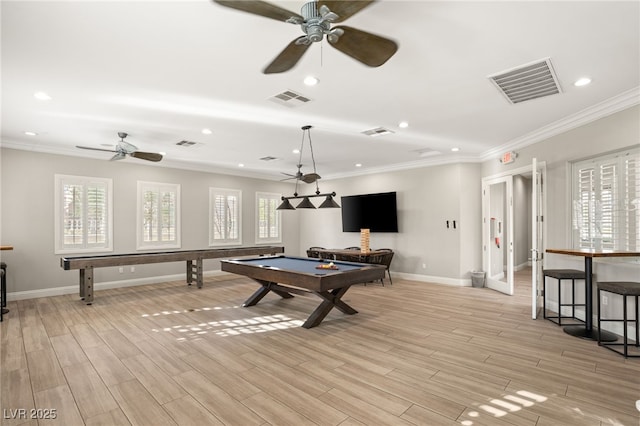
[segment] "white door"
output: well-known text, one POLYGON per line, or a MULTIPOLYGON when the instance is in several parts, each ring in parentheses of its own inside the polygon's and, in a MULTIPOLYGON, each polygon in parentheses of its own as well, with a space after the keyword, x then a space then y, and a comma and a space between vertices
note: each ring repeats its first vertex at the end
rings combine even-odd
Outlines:
POLYGON ((544 197, 545 167, 544 163, 540 164, 535 157, 532 161, 532 198, 531 202, 532 208, 532 235, 531 239, 532 243, 531 253, 532 269, 532 319, 536 319, 538 309, 541 305, 542 292, 544 276, 543 277, 544 241, 544 216, 545 208, 544 197))
POLYGON ((483 180, 483 267, 486 274, 486 286, 497 291, 510 295, 514 295, 514 261, 513 238, 513 179, 510 175, 491 179, 483 180))

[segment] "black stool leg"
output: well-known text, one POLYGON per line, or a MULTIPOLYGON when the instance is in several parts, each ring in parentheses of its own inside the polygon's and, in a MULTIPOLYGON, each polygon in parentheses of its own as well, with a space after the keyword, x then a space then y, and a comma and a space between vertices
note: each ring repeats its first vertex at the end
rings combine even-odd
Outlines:
POLYGON ((638 309, 638 296, 636 296, 636 346, 640 347, 640 329, 639 324, 640 326, 640 322, 638 319, 638 314, 640 313, 640 309, 638 309))
POLYGON ((547 293, 546 284, 546 276, 543 276, 543 319, 545 319, 547 318, 546 311, 546 297, 547 293))
POLYGON ((627 358, 628 356, 628 349, 627 322, 627 296, 623 294, 623 347, 624 357, 627 358))
POLYGON ((558 325, 561 326, 562 320, 562 305, 561 301, 562 301, 561 295, 561 291, 562 287, 561 284, 562 280, 558 278, 558 325))

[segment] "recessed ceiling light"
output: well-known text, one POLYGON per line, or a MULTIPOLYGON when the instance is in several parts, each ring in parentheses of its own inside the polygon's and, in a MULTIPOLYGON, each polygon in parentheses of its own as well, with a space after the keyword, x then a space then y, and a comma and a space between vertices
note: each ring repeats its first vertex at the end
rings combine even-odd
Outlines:
POLYGON ((460 151, 460 148, 456 147, 455 147, 451 148, 452 153, 453 152, 457 152, 460 151))
POLYGON ((207 135, 211 135, 212 133, 211 129, 205 128, 201 130, 201 133, 207 135))
POLYGON ((243 167, 246 166, 242 163, 239 163, 238 166, 239 167, 243 167))
POLYGON ((582 77, 584 78, 581 78, 576 81, 575 81, 574 85, 578 87, 585 86, 591 83, 591 79, 586 77, 582 77))
POLYGON ((403 128, 407 128, 409 125, 409 123, 405 121, 402 121, 398 123, 398 127, 403 128))
POLYGON ((295 149, 291 152, 294 154, 299 154, 300 152, 300 150, 299 149, 295 149))
POLYGON ((355 167, 362 167, 362 164, 361 163, 357 163, 356 162, 355 167))
POLYGON ((29 131, 25 131, 24 134, 28 136, 36 136, 39 135, 35 132, 29 131))
POLYGON ((35 98, 39 100, 50 100, 52 99, 47 93, 43 92, 35 92, 34 95, 35 98))
POLYGON ((303 83, 309 86, 313 86, 319 83, 319 79, 317 77, 313 76, 306 76, 303 83))

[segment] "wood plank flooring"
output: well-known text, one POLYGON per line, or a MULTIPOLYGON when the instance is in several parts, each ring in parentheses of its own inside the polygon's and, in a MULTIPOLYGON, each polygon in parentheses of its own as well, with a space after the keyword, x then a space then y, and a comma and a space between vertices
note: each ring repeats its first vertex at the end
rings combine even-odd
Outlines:
POLYGON ((320 299, 300 296, 285 300, 269 294, 259 305, 245 309, 239 306, 258 287, 252 280, 231 275, 208 277, 202 290, 181 281, 97 292, 93 306, 86 306, 74 295, 9 302, 10 312, 0 326, 1 425, 261 425, 523 425, 639 425, 640 359, 625 359, 591 342, 571 337, 550 321, 530 319, 530 287, 526 270, 520 273, 515 296, 507 296, 485 288, 455 287, 395 279, 393 285, 354 286, 343 299, 360 312, 350 317, 334 309, 320 326, 309 330, 300 327, 320 299), (52 413, 55 409, 55 419, 32 418, 52 413))

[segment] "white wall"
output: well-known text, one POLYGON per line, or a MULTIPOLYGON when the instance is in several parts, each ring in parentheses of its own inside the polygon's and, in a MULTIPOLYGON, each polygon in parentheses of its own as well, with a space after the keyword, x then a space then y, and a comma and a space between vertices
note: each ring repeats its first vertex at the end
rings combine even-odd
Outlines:
MULTIPOLYGON (((54 254, 54 173, 112 178, 114 197, 114 253, 136 253, 136 231, 135 226, 137 180, 181 184, 182 249, 202 249, 208 247, 208 187, 214 187, 238 189, 242 191, 242 237, 244 246, 255 246, 255 192, 290 193, 292 184, 219 174, 198 172, 153 166, 136 160, 114 162, 7 149, 2 149, 1 216, 2 244, 14 246, 14 250, 1 252, 9 268, 7 288, 9 293, 72 286, 78 284, 78 271, 63 271, 60 266, 60 255, 54 254)), ((104 282, 139 280, 149 277, 184 274, 185 265, 181 262, 135 266, 137 271, 120 274, 117 268, 96 268, 94 280, 97 288, 104 282)), ((287 251, 298 253, 298 218, 293 216, 283 221, 283 243, 287 251)), ((207 271, 220 269, 218 260, 206 260, 204 266, 207 271)))
MULTIPOLYGON (((371 233, 371 248, 392 248, 395 254, 391 269, 394 273, 401 273, 410 278, 455 284, 465 283, 470 277, 469 271, 481 268, 481 222, 481 184, 478 164, 461 163, 377 174, 322 182, 321 188, 323 192, 336 191, 338 203, 342 196, 393 191, 397 191, 399 233, 371 233), (448 219, 451 227, 445 227, 448 219), (457 228, 452 228, 455 219, 457 228)), ((360 233, 343 233, 340 209, 302 211, 292 211, 287 214, 300 216, 300 254, 310 246, 319 246, 330 248, 341 248, 360 245, 360 233)))
MULTIPOLYGON (((567 162, 635 145, 640 142, 640 107, 634 107, 519 150, 517 160, 509 165, 501 165, 496 158, 480 163, 460 163, 333 180, 322 180, 319 185, 322 192, 336 191, 339 196, 392 191, 398 194, 399 233, 374 233, 371 237, 371 248, 389 247, 396 251, 391 272, 403 274, 408 278, 453 284, 469 284, 469 271, 482 268, 481 213, 481 178, 529 165, 533 156, 547 163, 547 247, 570 247, 569 190, 567 176, 567 162), (446 220, 457 221, 457 229, 446 228, 446 220)), ((182 249, 193 249, 207 247, 208 186, 243 190, 243 245, 254 245, 254 197, 256 191, 292 194, 291 184, 218 174, 164 168, 131 161, 113 162, 1 149, 1 243, 15 245, 15 251, 0 254, 9 264, 9 292, 77 285, 77 271, 62 271, 59 265, 60 256, 53 254, 53 174, 58 173, 114 178, 115 198, 115 253, 135 252, 135 228, 131 218, 135 217, 136 192, 135 181, 142 180, 182 184, 182 249)), ((308 247, 317 245, 332 248, 359 245, 359 233, 342 233, 340 209, 283 211, 283 242, 288 254, 303 255, 308 247)), ((184 265, 180 264, 141 265, 135 272, 124 277, 114 268, 96 270, 96 283, 183 273, 184 265)), ((599 279, 638 279, 638 263, 595 263, 599 279)), ((581 259, 564 256, 547 256, 546 267, 582 267, 581 259)), ((219 262, 211 261, 204 266, 209 270, 216 270, 219 262)), ((302 188, 299 193, 314 193, 313 185, 302 188)))

